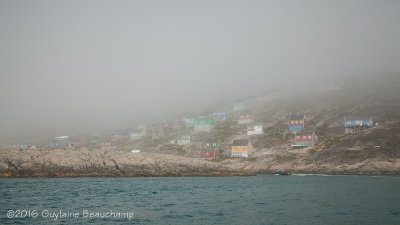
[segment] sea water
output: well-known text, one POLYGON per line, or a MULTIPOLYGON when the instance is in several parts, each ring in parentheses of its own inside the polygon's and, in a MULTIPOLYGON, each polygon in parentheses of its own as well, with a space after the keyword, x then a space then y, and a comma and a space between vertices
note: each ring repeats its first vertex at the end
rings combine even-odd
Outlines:
POLYGON ((250 177, 197 177, 155 178, 46 178, 0 179, 0 224, 400 224, 400 176, 325 176, 311 175, 285 176, 259 175, 250 177))

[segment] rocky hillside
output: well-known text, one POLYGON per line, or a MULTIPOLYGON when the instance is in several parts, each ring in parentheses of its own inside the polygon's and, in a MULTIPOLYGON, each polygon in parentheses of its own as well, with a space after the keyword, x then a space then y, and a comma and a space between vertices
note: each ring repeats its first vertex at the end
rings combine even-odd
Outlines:
POLYGON ((332 84, 336 88, 310 88, 294 95, 276 98, 252 107, 263 123, 267 125, 264 130, 265 134, 251 138, 257 151, 251 159, 239 160, 225 160, 222 164, 236 169, 263 172, 273 172, 280 169, 288 169, 295 172, 310 173, 347 173, 356 174, 360 173, 375 174, 400 174, 400 75, 365 77, 361 79, 354 78, 332 84), (308 117, 306 130, 314 130, 319 137, 319 145, 311 148, 296 150, 289 150, 290 142, 293 138, 292 134, 284 132, 286 125, 287 117, 292 114, 304 114, 308 117), (345 116, 371 116, 377 127, 353 134, 345 135, 343 122, 345 116))
POLYGON ((292 150, 283 145, 267 148, 257 150, 251 158, 240 160, 234 160, 228 159, 221 162, 222 165, 230 167, 239 171, 248 171, 266 173, 273 173, 281 169, 289 170, 293 173, 312 173, 335 174, 400 174, 400 122, 389 123, 377 128, 372 128, 353 134, 340 135, 327 140, 314 147, 292 150))

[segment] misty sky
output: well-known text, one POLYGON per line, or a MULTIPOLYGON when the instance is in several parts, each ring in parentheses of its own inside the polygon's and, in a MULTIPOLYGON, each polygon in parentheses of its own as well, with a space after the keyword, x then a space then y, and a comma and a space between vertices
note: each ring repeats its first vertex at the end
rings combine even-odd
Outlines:
POLYGON ((230 1, 98 1, 28 1, 0 0, 0 143, 27 142, 47 137, 94 131, 101 129, 122 127, 149 118, 161 118, 179 112, 203 111, 206 107, 223 100, 228 100, 267 90, 272 87, 308 82, 328 77, 356 75, 386 71, 400 71, 400 1, 230 1))

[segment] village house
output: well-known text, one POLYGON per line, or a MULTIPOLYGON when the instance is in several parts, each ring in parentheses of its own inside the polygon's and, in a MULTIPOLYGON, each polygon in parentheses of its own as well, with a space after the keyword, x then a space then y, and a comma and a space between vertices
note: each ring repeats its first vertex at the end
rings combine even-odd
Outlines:
POLYGON ((216 138, 212 138, 204 141, 203 147, 200 152, 200 157, 205 158, 216 158, 221 147, 220 140, 216 138))
POLYGON ((262 124, 256 124, 252 123, 254 124, 249 124, 247 127, 247 135, 255 135, 262 134, 263 132, 262 128, 262 124))
POLYGON ((240 158, 242 157, 247 158, 253 152, 253 148, 251 143, 249 139, 243 139, 241 140, 234 140, 232 146, 232 150, 231 157, 234 158, 240 158))
POLYGON ((215 126, 215 120, 213 119, 199 119, 201 120, 196 120, 194 124, 194 133, 205 132, 210 132, 215 126))
POLYGON ((255 114, 243 114, 239 116, 238 121, 237 119, 238 124, 248 124, 253 122, 255 118, 254 115, 255 114))
POLYGON ((53 148, 58 148, 69 147, 73 142, 71 138, 69 137, 71 136, 58 136, 60 137, 55 137, 51 143, 50 142, 50 147, 53 148))
POLYGON ((140 138, 145 136, 146 135, 146 131, 143 129, 131 129, 129 133, 130 140, 135 140, 140 139, 140 138))
POLYGON ((103 142, 101 145, 101 149, 104 150, 116 150, 118 148, 118 144, 116 140, 113 140, 109 142, 103 142))
POLYGON ((195 120, 194 118, 186 118, 185 116, 184 120, 185 126, 188 127, 193 127, 195 120))
POLYGON ((225 112, 213 112, 212 115, 213 119, 217 120, 218 121, 225 120, 227 117, 227 113, 225 112))
POLYGON ((301 130, 305 128, 306 120, 306 116, 304 115, 293 115, 289 117, 288 125, 289 131, 293 132, 296 131, 301 130))
POLYGON ((371 117, 350 117, 346 118, 345 116, 344 121, 345 129, 345 133, 353 133, 373 126, 373 121, 371 117))
POLYGON ((246 108, 246 103, 242 101, 237 101, 233 103, 233 109, 234 111, 238 111, 242 110, 246 108))
POLYGON ((317 144, 318 140, 318 138, 315 133, 315 132, 300 131, 296 133, 294 143, 290 146, 293 148, 298 148, 311 147, 317 144))
POLYGON ((184 128, 180 130, 179 129, 177 136, 177 144, 180 145, 185 145, 190 143, 193 135, 193 131, 192 128, 184 128))

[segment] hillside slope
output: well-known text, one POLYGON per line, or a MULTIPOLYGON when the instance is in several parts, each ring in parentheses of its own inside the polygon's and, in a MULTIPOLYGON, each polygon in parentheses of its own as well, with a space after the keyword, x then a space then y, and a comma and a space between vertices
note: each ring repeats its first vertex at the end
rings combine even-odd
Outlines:
POLYGON ((264 129, 265 134, 251 138, 257 150, 252 159, 236 160, 225 160, 222 164, 236 169, 271 173, 280 169, 287 169, 295 172, 312 173, 335 173, 400 174, 400 75, 386 75, 388 76, 355 78, 331 84, 337 88, 331 89, 317 88, 317 85, 294 95, 275 98, 254 106, 253 109, 262 123, 267 125, 264 129), (319 137, 319 146, 298 150, 292 150, 288 148, 294 136, 290 133, 283 131, 287 128, 286 121, 290 114, 306 114, 307 120, 306 130, 315 132, 319 137), (351 116, 367 116, 372 117, 376 127, 354 134, 345 135, 344 118, 351 116))

